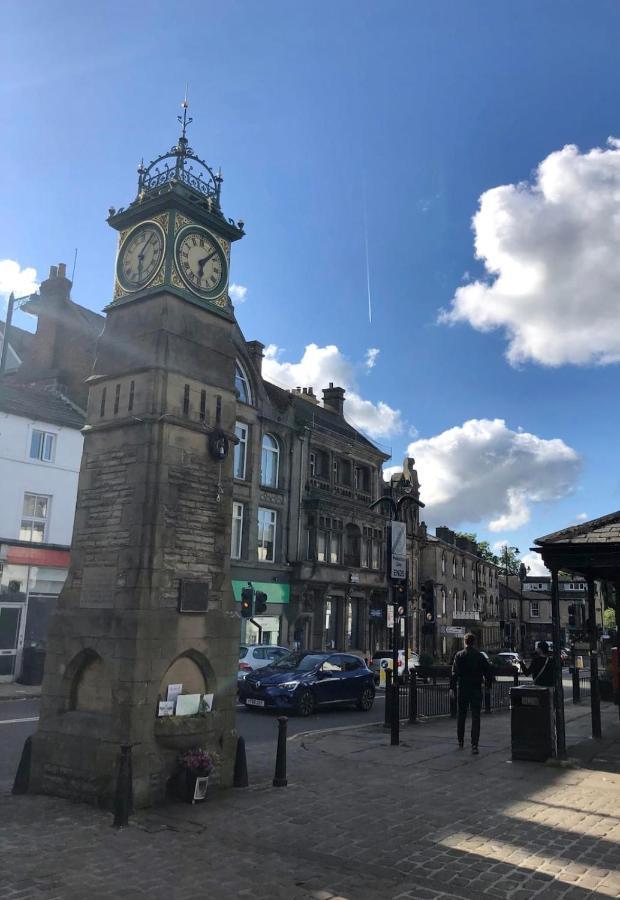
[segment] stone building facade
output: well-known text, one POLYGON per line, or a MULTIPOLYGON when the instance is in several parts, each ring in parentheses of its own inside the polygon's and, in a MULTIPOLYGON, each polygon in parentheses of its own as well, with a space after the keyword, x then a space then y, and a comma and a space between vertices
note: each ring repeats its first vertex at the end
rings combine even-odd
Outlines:
POLYGON ((433 581, 435 598, 435 632, 423 638, 421 645, 424 650, 446 660, 451 659, 455 652, 462 647, 462 634, 468 631, 476 635, 478 646, 492 654, 502 648, 499 595, 500 589, 500 567, 482 558, 475 543, 446 527, 437 527, 435 535, 427 534, 426 539, 421 542, 420 559, 420 581, 433 581))

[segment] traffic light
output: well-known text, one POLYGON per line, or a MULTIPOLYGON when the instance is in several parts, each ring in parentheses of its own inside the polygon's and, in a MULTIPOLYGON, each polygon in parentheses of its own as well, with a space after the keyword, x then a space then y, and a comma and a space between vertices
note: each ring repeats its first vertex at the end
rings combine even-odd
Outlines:
POLYGON ((428 580, 423 584, 422 589, 421 605, 423 613, 423 620, 426 625, 430 625, 435 622, 435 607, 434 584, 433 580, 428 580))
POLYGON ((260 591, 256 591, 255 598, 255 602, 254 611, 255 615, 259 615, 264 613, 267 608, 267 593, 260 591))
POLYGON ((248 587, 241 590, 241 617, 248 619, 252 617, 253 613, 253 605, 254 593, 253 589, 248 587))

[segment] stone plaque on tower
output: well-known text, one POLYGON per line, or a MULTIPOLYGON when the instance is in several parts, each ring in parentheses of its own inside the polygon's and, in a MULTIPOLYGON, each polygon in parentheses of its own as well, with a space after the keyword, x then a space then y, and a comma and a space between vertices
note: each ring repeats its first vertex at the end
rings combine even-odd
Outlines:
POLYGON ((105 804, 113 797, 120 746, 132 746, 134 806, 146 806, 163 800, 180 751, 198 745, 218 754, 217 776, 223 784, 231 783, 236 737, 234 726, 239 630, 230 581, 232 454, 236 405, 232 307, 228 293, 228 271, 231 243, 243 236, 243 224, 225 218, 220 207, 221 178, 189 148, 186 133, 190 120, 184 103, 180 139, 170 151, 139 170, 138 196, 126 209, 110 210, 109 224, 120 233, 113 294, 89 383, 89 398, 69 573, 50 628, 39 725, 33 740, 31 790, 105 804), (167 712, 180 687, 181 695, 214 695, 198 715, 158 715, 160 702, 167 712))

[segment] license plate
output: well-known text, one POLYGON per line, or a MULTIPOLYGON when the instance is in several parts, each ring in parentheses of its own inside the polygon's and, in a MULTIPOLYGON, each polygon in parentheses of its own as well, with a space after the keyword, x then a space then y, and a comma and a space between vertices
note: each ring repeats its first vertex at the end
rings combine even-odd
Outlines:
POLYGON ((265 706, 265 701, 257 699, 256 699, 249 698, 245 700, 246 705, 250 705, 254 706, 263 707, 265 706))

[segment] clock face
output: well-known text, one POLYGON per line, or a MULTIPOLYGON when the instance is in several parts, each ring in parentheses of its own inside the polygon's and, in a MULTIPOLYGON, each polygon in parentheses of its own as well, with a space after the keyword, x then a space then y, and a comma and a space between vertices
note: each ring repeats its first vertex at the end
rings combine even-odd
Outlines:
POLYGON ((227 264, 225 255, 218 242, 206 229, 196 226, 188 226, 181 231, 177 237, 175 251, 177 267, 185 283, 194 293, 207 299, 217 297, 224 289, 227 279, 227 264))
POLYGON ((160 226, 152 222, 142 224, 133 230, 120 248, 117 266, 117 273, 118 279, 124 289, 128 291, 135 291, 142 288, 148 284, 158 271, 163 260, 165 241, 164 234, 160 226))

